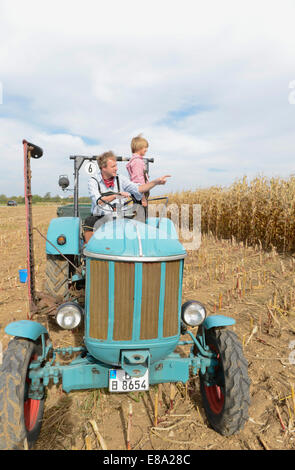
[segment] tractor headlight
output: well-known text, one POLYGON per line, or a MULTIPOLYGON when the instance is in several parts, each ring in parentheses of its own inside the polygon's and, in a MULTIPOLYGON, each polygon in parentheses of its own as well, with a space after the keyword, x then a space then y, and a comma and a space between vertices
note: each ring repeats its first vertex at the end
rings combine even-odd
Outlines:
POLYGON ((188 301, 183 304, 181 313, 182 319, 188 326, 194 327, 199 325, 202 324, 206 317, 206 310, 204 306, 204 305, 197 301, 188 301))
POLYGON ((76 327, 80 324, 82 316, 82 310, 76 303, 72 302, 67 302, 59 307, 57 311, 56 320, 58 324, 61 328, 68 329, 72 329, 76 327))

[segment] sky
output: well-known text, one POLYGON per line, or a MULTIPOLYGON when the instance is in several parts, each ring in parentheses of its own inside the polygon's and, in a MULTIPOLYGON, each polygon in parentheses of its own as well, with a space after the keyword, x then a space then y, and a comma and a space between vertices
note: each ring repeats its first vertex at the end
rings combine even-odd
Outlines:
MULTIPOLYGON (((168 0, 107 0, 63 0, 46 2, 33 0, 0 0, 0 163, 0 195, 24 195, 22 139, 43 147, 43 158, 31 161, 33 194, 63 195, 57 184, 59 174, 67 174, 73 183, 73 165, 69 155, 98 155, 110 149, 119 155, 131 156, 130 142, 133 137, 141 133, 149 142, 148 156, 156 160, 150 167, 150 179, 167 174, 172 175, 165 187, 156 187, 152 195, 218 185, 225 186, 246 175, 250 179, 260 175, 286 178, 295 172, 295 30, 294 25, 295 5, 294 1, 168 0)), ((81 168, 81 195, 87 196, 87 172, 81 168)), ((126 174, 125 165, 119 164, 119 171, 126 174)))

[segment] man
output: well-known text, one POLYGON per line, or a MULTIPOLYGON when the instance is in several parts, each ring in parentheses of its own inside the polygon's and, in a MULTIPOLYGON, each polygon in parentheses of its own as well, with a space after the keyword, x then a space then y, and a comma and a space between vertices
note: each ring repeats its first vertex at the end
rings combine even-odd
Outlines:
MULTIPOLYGON (((99 226, 112 218, 112 207, 120 201, 116 195, 108 195, 104 196, 103 194, 112 191, 118 193, 122 196, 128 198, 130 194, 134 196, 136 200, 141 200, 143 193, 149 191, 155 186, 165 184, 167 179, 170 175, 166 175, 144 184, 137 184, 132 182, 126 177, 122 175, 117 175, 117 162, 115 154, 110 151, 104 153, 97 158, 98 164, 100 170, 96 178, 92 176, 88 182, 88 188, 90 197, 92 202, 92 206, 91 210, 92 216, 85 220, 85 230, 92 230, 93 225, 97 226, 99 220, 99 226)), ((142 206, 137 205, 136 210, 140 213, 136 220, 144 220, 144 212, 142 206)), ((92 233, 85 238, 91 237, 92 233)))

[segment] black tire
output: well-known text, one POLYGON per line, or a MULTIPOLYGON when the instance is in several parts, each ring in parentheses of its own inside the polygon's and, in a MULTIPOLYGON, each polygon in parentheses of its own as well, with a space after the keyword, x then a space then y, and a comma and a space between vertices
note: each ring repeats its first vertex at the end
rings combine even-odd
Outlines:
POLYGON ((29 365, 32 359, 40 354, 40 348, 34 342, 24 339, 18 338, 10 341, 7 349, 3 356, 3 363, 0 370, 0 450, 19 450, 24 448, 26 439, 30 449, 38 437, 41 428, 44 409, 44 398, 40 400, 35 400, 29 399, 27 395, 28 389, 28 381, 27 377, 29 365))
POLYGON ((214 368, 214 374, 209 375, 207 371, 205 375, 200 374, 200 388, 204 407, 207 418, 212 428, 222 435, 227 436, 234 434, 241 430, 248 419, 248 410, 250 403, 250 392, 249 394, 250 381, 248 375, 248 364, 243 354, 241 345, 236 335, 233 331, 226 329, 217 329, 213 328, 206 331, 206 344, 209 345, 210 349, 217 353, 218 362, 218 366, 214 368))
POLYGON ((62 256, 58 255, 47 255, 46 272, 45 291, 57 299, 68 300, 69 296, 69 264, 62 256))

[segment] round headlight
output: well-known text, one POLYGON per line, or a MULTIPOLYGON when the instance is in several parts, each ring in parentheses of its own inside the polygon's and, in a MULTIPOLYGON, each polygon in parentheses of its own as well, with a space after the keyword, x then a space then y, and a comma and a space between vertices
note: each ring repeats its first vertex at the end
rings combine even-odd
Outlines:
POLYGON ((72 302, 68 302, 60 306, 57 311, 56 320, 58 324, 61 328, 68 329, 72 329, 76 327, 80 324, 82 316, 82 311, 80 307, 76 304, 72 302))
POLYGON ((189 301, 185 303, 184 303, 182 307, 182 321, 189 326, 194 327, 199 325, 202 324, 206 317, 206 310, 204 306, 204 305, 199 302, 195 301, 189 301))

